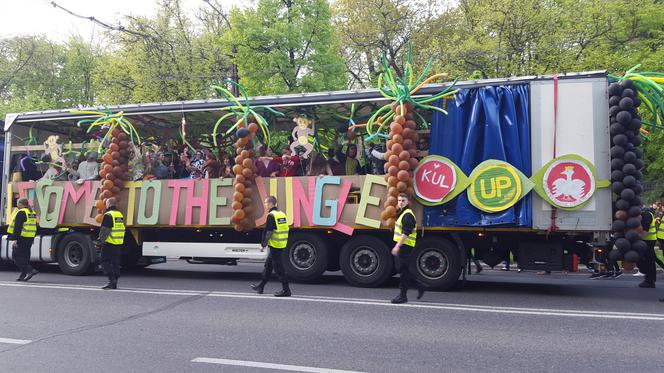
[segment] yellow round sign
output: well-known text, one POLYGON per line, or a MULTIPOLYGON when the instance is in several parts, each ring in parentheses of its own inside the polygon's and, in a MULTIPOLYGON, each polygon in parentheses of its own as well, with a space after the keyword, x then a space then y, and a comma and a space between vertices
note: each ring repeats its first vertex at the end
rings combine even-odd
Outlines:
POLYGON ((520 199, 522 190, 521 180, 517 172, 511 165, 504 163, 492 164, 485 167, 475 169, 471 175, 470 184, 468 191, 468 198, 472 205, 481 210, 487 212, 496 212, 503 211, 511 207, 520 199))

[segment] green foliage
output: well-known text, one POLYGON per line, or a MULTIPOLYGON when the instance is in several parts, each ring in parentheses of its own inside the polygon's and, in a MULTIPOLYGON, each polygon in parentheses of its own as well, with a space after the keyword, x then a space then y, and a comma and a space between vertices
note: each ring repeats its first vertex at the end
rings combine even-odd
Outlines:
POLYGON ((211 33, 202 37, 189 18, 182 11, 179 0, 161 0, 159 10, 154 19, 130 17, 127 28, 135 31, 110 35, 114 46, 106 53, 96 75, 96 82, 100 101, 106 103, 174 101, 210 97, 209 83, 224 78, 227 65, 207 51, 207 45, 215 37, 211 33))
POLYGON ((229 46, 235 47, 234 61, 237 65, 241 81, 251 95, 258 95, 294 92, 332 90, 345 88, 345 75, 343 62, 339 55, 339 49, 332 30, 330 8, 327 0, 260 0, 256 9, 234 10, 230 17, 231 31, 225 36, 229 46))
MULTIPOLYGON (((606 69, 618 75, 640 62, 642 71, 664 71, 664 5, 661 0, 434 0, 335 0, 332 8, 327 0, 258 0, 254 6, 226 11, 221 0, 204 1, 194 17, 182 11, 183 0, 154 0, 158 13, 152 17, 127 17, 107 21, 111 24, 122 23, 125 28, 102 34, 100 39, 89 41, 73 38, 64 43, 56 43, 43 36, 23 36, 0 39, 0 114, 93 105, 201 99, 214 97, 209 85, 230 79, 241 82, 252 95, 304 92, 375 86, 383 68, 380 64, 381 54, 385 51, 389 68, 402 75, 407 42, 412 39, 414 45, 413 66, 423 68, 430 57, 435 61, 431 72, 449 72, 452 78, 474 79, 606 69)), ((664 188, 664 135, 657 134, 644 144, 647 165, 645 189, 655 196, 664 188)), ((278 149, 288 143, 288 134, 273 134, 272 145, 278 149)))

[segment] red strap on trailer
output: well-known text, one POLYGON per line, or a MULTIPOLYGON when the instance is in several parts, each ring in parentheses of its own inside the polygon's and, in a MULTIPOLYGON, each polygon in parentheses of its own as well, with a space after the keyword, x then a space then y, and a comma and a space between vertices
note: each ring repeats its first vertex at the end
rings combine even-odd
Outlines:
MULTIPOLYGON (((553 158, 555 159, 557 155, 556 143, 557 141, 557 112, 558 90, 558 75, 554 74, 553 78, 554 86, 554 92, 553 105, 554 111, 553 134, 553 158)), ((557 210, 556 207, 552 206, 551 215, 551 223, 549 228, 547 231, 547 238, 552 233, 559 229, 556 223, 556 214, 557 210)))

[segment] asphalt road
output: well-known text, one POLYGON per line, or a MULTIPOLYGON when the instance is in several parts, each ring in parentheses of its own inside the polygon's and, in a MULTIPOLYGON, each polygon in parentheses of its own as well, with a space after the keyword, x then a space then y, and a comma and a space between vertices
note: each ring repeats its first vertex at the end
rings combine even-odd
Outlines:
MULTIPOLYGON (((319 285, 294 284, 291 299, 250 293, 248 284, 258 279, 260 264, 244 264, 234 267, 168 262, 122 276, 119 291, 103 291, 98 288, 105 283, 103 276, 70 277, 60 274, 56 268, 47 268, 28 283, 16 283, 14 269, 6 266, 0 270, 0 372, 329 372, 341 371, 364 372, 664 372, 664 303, 657 302, 664 294, 661 289, 637 289, 640 278, 629 276, 614 280, 588 280, 586 274, 539 276, 533 273, 489 271, 471 276, 464 289, 450 292, 427 292, 421 301, 414 301, 414 290, 409 305, 391 305, 388 300, 397 294, 396 279, 381 289, 354 288, 346 284, 339 274, 328 274, 319 285)), ((268 291, 278 291, 277 282, 268 284, 268 291)), ((660 284, 664 287, 664 275, 659 275, 660 284)))

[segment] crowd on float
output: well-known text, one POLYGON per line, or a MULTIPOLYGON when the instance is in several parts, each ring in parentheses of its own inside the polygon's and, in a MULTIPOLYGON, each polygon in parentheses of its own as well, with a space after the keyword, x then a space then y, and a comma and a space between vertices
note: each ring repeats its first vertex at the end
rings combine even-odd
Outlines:
MULTIPOLYGON (((346 142, 321 153, 313 152, 306 158, 302 156, 301 148, 297 148, 295 155, 288 146, 278 151, 269 147, 258 147, 256 160, 257 176, 264 177, 287 176, 304 176, 384 174, 384 145, 346 142)), ((144 144, 138 147, 131 145, 129 167, 132 180, 174 179, 235 178, 235 157, 231 152, 221 149, 199 148, 201 149, 179 148, 168 145, 144 144)), ((91 151, 61 156, 57 161, 47 152, 41 155, 23 153, 13 157, 11 169, 20 177, 11 181, 34 181, 48 179, 55 181, 82 181, 99 179, 101 159, 96 151, 91 151)))

